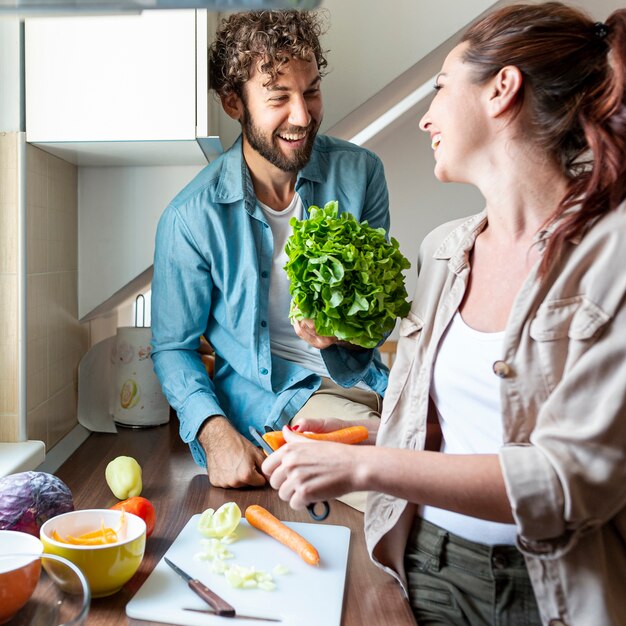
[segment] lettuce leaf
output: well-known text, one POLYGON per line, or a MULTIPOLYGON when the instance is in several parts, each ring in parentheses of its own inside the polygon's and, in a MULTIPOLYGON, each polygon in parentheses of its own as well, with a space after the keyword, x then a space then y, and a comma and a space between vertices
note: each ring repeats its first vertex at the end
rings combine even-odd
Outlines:
POLYGON ((325 336, 335 336, 342 340, 367 348, 374 348, 393 328, 397 318, 406 316, 410 308, 402 272, 410 267, 410 263, 400 252, 398 243, 393 237, 388 243, 384 228, 371 228, 366 221, 359 223, 351 213, 339 213, 337 201, 331 201, 322 208, 315 206, 309 208, 310 218, 301 221, 293 218, 289 221, 293 231, 285 247, 289 260, 285 267, 290 283, 291 302, 290 319, 299 320, 308 318, 314 320, 318 334, 325 336))

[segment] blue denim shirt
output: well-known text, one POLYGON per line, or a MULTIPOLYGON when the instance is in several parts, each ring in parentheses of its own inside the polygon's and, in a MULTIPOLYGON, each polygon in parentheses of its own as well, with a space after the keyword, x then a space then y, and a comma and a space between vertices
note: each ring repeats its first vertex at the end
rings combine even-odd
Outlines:
MULTIPOLYGON (((263 432, 266 426, 276 431, 289 421, 321 384, 319 375, 271 353, 268 321, 270 272, 272 264, 273 240, 271 230, 258 206, 249 172, 243 158, 241 136, 233 147, 205 168, 178 194, 162 214, 157 231, 152 289, 152 360, 168 402, 178 413, 182 440, 189 443, 196 463, 206 466, 206 455, 195 437, 208 415, 223 415, 246 437, 250 424, 263 432), (197 349, 203 333, 216 352, 214 379, 209 379, 197 349)), ((389 229, 388 194, 382 163, 373 153, 344 141, 326 136, 317 136, 310 161, 297 176, 296 188, 306 208, 338 199, 340 212, 348 211, 373 226, 389 229)), ((375 350, 359 352, 333 346, 320 352, 332 379, 346 388, 362 381, 382 396, 386 387, 388 372, 375 350)))

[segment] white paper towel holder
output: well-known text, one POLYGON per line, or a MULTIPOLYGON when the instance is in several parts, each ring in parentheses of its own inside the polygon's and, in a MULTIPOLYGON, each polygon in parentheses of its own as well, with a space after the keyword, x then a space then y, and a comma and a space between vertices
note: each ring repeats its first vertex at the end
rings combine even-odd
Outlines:
POLYGON ((116 341, 113 347, 112 360, 115 365, 113 394, 111 400, 111 411, 115 425, 128 428, 143 428, 161 425, 169 421, 170 407, 162 393, 160 384, 153 370, 150 357, 151 347, 150 343, 151 335, 150 327, 145 325, 145 297, 140 293, 135 300, 135 326, 118 328, 116 341), (141 302, 142 324, 140 327, 138 316, 141 302))

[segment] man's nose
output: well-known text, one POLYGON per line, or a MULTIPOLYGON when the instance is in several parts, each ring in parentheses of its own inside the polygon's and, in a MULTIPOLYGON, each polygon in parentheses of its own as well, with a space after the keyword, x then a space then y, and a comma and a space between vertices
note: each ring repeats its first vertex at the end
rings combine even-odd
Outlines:
POLYGON ((311 120, 311 116, 305 99, 301 97, 293 100, 291 106, 289 120, 289 124, 303 128, 308 126, 311 120))

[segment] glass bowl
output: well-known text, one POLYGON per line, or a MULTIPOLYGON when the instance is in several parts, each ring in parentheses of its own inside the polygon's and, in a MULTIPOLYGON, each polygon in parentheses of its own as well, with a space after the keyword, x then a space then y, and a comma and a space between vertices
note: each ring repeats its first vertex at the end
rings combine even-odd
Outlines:
POLYGON ((2 554, 0 558, 0 572, 11 567, 6 563, 13 562, 17 559, 34 563, 40 561, 40 575, 33 592, 26 604, 11 618, 4 622, 3 626, 83 626, 86 622, 91 600, 91 594, 87 581, 78 567, 63 557, 45 554, 38 555, 30 554, 2 554))

